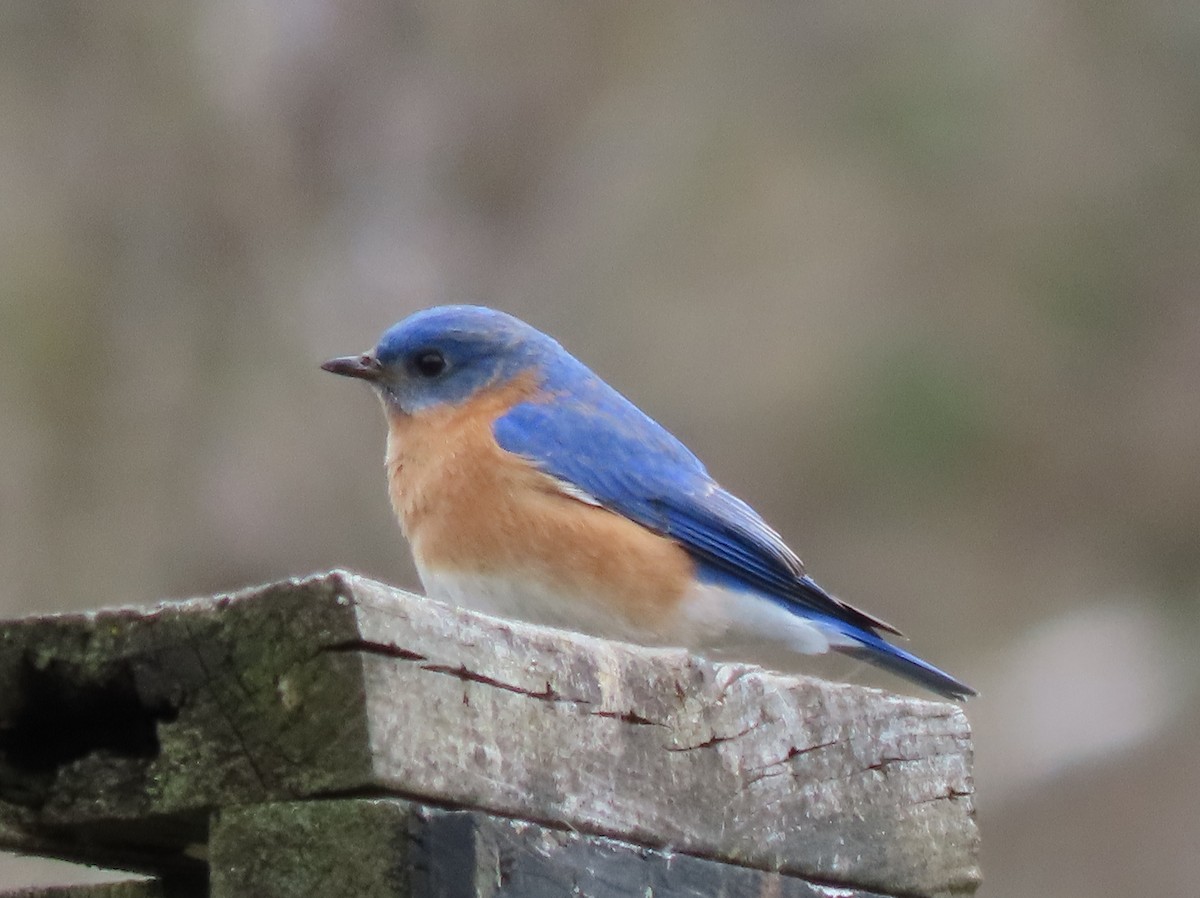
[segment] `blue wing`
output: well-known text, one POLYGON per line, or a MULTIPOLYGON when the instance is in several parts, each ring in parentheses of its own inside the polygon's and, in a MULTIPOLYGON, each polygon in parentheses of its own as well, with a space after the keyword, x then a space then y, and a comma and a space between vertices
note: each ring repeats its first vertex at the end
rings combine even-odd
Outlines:
POLYGON ((777 601, 797 613, 830 618, 873 633, 877 629, 898 633, 892 626, 829 595, 805 574, 801 561, 753 509, 720 487, 709 475, 702 463, 677 439, 588 370, 571 372, 571 390, 551 393, 545 400, 517 404, 494 423, 494 434, 501 448, 528 458, 542 470, 595 498, 600 504, 682 544, 701 563, 777 601))

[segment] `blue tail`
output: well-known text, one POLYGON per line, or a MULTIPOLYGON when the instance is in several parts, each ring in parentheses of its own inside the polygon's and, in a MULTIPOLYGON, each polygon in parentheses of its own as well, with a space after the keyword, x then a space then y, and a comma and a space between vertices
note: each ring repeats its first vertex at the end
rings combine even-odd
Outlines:
POLYGON ((808 576, 797 579, 787 593, 761 591, 751 586, 737 573, 701 562, 698 566, 698 576, 702 581, 715 584, 737 592, 745 592, 768 600, 792 614, 816 625, 830 637, 830 648, 840 653, 863 660, 896 674, 946 698, 961 700, 977 694, 974 689, 912 654, 884 640, 876 631, 881 630, 900 635, 894 627, 833 597, 808 576), (804 595, 805 602, 798 601, 798 595, 804 595))
POLYGON ((859 645, 844 646, 836 644, 835 650, 843 654, 864 660, 918 684, 949 699, 962 700, 977 694, 975 690, 916 656, 884 640, 875 634, 856 627, 841 624, 837 628, 840 632, 856 641, 859 645))

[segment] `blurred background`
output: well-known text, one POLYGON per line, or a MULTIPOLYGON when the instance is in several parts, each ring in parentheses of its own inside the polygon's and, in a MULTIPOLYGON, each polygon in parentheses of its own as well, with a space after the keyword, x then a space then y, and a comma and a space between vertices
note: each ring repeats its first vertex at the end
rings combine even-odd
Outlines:
MULTIPOLYGON (((21 0, 0 5, 0 611, 3 616, 191 596, 342 565, 412 589, 418 584, 384 494, 382 417, 367 390, 320 372, 323 358, 367 349, 386 325, 425 305, 470 299, 501 307, 548 331, 687 442, 718 478, 779 528, 826 586, 903 627, 914 649, 972 683, 985 896, 1194 896, 1200 876, 1200 770, 1193 762, 1200 723, 1200 173, 1200 6, 1171 0, 1107 3, 442 4, 145 0, 104 4, 21 0)), ((23 882, 39 873, 29 861, 0 858, 0 883, 23 882)))

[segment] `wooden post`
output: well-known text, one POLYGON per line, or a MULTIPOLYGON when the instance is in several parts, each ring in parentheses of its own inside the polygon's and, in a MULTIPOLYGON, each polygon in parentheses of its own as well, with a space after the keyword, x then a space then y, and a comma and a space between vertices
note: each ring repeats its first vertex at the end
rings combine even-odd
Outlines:
POLYGON ((969 896, 979 883, 969 729, 964 714, 952 705, 697 659, 680 650, 652 650, 504 621, 446 606, 347 573, 337 572, 224 596, 163 605, 31 618, 0 625, 0 846, 157 872, 165 895, 210 894, 235 898, 266 895, 445 896, 567 894, 573 882, 587 895, 718 894, 828 895, 834 885, 848 895, 969 896))

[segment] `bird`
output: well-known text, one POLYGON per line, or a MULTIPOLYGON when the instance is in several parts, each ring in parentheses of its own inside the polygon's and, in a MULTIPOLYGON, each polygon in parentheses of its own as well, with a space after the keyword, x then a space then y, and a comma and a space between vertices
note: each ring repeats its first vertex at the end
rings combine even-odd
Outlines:
POLYGON ((493 614, 644 645, 681 646, 708 656, 748 661, 782 671, 795 656, 835 652, 873 663, 947 699, 961 700, 976 694, 972 688, 885 638, 902 636, 894 626, 833 596, 809 576, 799 557, 755 510, 719 485, 685 445, 546 334, 510 314, 479 305, 441 305, 415 312, 386 330, 371 351, 324 361, 323 370, 369 383, 381 401, 387 424, 385 463, 390 500, 428 597, 493 614))

